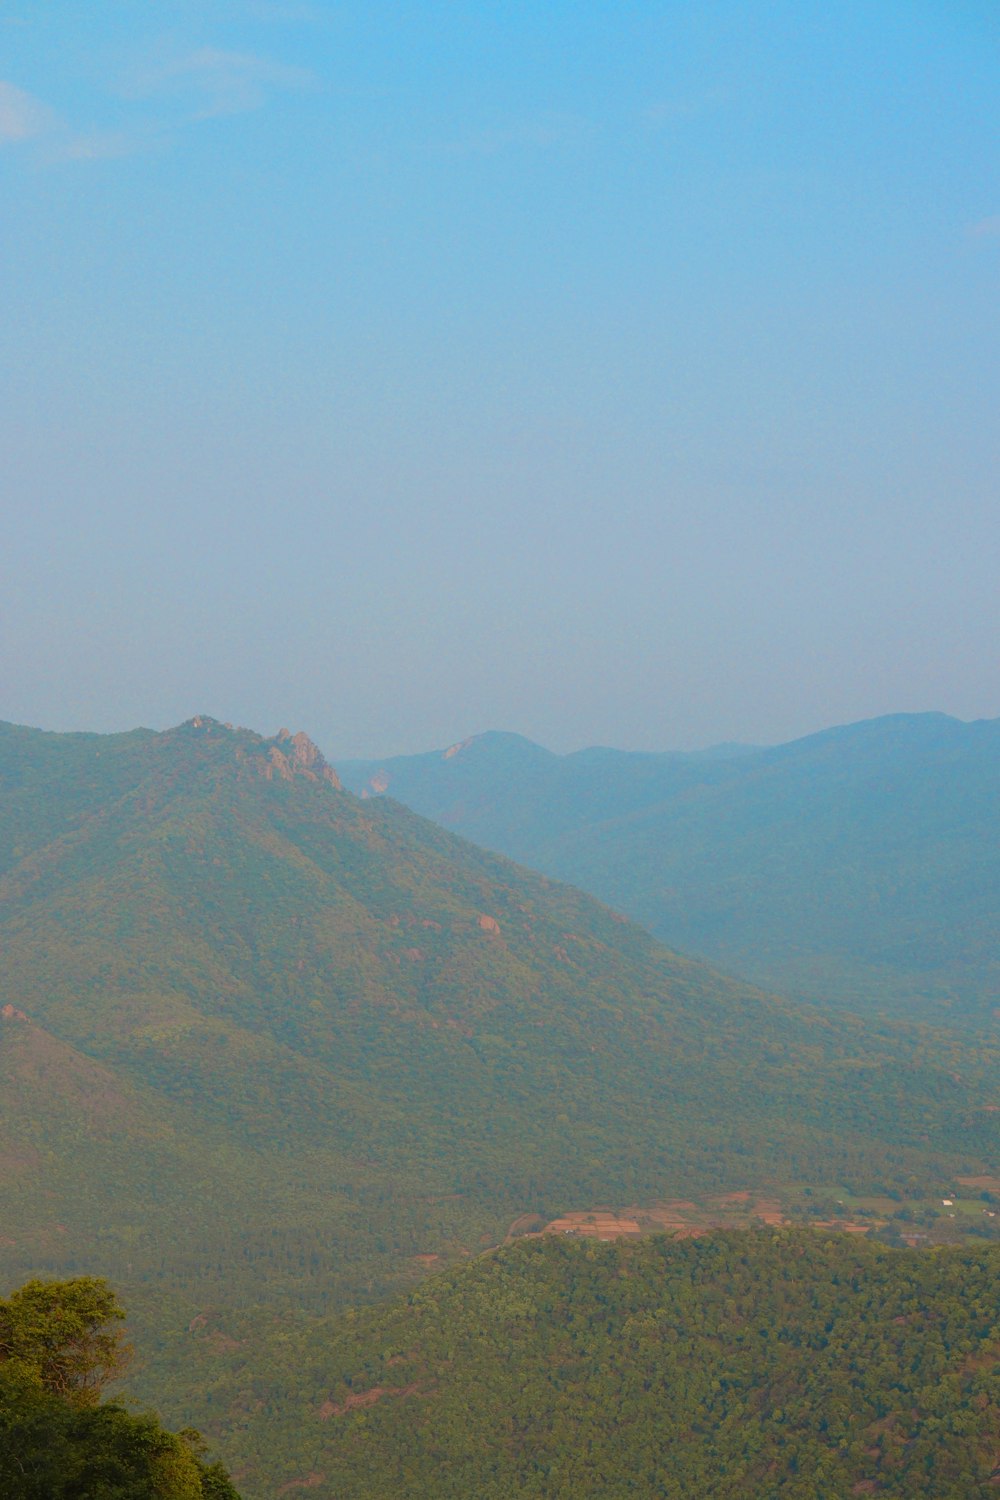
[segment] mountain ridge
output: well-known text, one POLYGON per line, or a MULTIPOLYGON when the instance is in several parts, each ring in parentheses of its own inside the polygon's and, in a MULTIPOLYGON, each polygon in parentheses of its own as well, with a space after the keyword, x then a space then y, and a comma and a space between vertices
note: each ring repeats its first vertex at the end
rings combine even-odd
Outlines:
POLYGON ((888 715, 734 755, 583 750, 523 768, 496 753, 497 739, 471 740, 479 752, 444 763, 434 754, 375 762, 342 762, 344 783, 355 791, 392 795, 467 837, 592 892, 650 928, 661 940, 768 988, 865 1012, 880 1010, 989 1027, 1000 975, 992 938, 1000 919, 1000 720, 962 721, 942 713, 888 715))
MULTIPOLYGON (((0 936, 5 960, 0 985, 0 1273, 10 1284, 31 1275, 106 1274, 122 1289, 151 1358, 137 1388, 182 1424, 207 1412, 175 1413, 161 1395, 192 1357, 188 1328, 205 1309, 254 1309, 244 1359, 265 1359, 266 1329, 420 1282, 429 1264, 448 1265, 502 1240, 515 1217, 756 1187, 800 1184, 939 1196, 958 1178, 988 1171, 999 1141, 998 1056, 941 1031, 828 1014, 766 994, 663 947, 617 911, 453 835, 388 798, 361 800, 323 776, 311 754, 289 757, 289 739, 268 739, 202 718, 163 733, 61 740, 0 728, 0 936)), ((234 1459, 244 1438, 232 1433, 223 1456, 234 1459)))

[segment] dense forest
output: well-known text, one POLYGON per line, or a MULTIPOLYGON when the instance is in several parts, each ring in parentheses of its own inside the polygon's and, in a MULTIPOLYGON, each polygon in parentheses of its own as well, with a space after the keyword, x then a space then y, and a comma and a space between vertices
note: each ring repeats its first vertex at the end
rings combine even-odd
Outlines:
MULTIPOLYGON (((0 1271, 8 1288, 29 1276, 108 1275, 127 1301, 139 1349, 131 1386, 173 1425, 218 1430, 225 1459, 241 1463, 262 1409, 294 1413, 295 1369, 282 1395, 282 1340, 324 1314, 417 1285, 429 1269, 463 1262, 503 1240, 515 1218, 747 1190, 815 1192, 810 1204, 866 1192, 933 1204, 957 1184, 992 1171, 1000 1127, 995 1051, 933 1028, 826 1014, 770 996, 680 956, 593 899, 472 846, 389 800, 362 801, 343 789, 305 736, 263 737, 200 718, 164 734, 58 735, 0 729, 0 1112, 5 1145, 0 1170, 0 1271), (214 1395, 216 1375, 237 1361, 244 1386, 214 1395)), ((307 1473, 308 1433, 290 1419, 280 1448, 291 1468, 307 1473)))
POLYGON ((879 1011, 993 1030, 999 971, 994 939, 1000 920, 1000 720, 964 723, 940 713, 895 715, 829 730, 777 747, 723 746, 709 752, 654 754, 591 749, 560 757, 516 735, 488 733, 443 752, 339 765, 346 787, 371 795, 386 793, 456 832, 610 901, 666 942, 780 992, 865 1013, 879 1011))
POLYGON ((121 1376, 129 1359, 119 1326, 125 1314, 106 1283, 92 1277, 58 1282, 30 1281, 0 1303, 0 1497, 4 1500, 240 1500, 223 1466, 205 1461, 205 1446, 198 1431, 168 1432, 154 1415, 132 1411, 119 1400, 101 1400, 106 1385, 121 1376))
MULTIPOLYGON (((208 1410, 211 1441, 239 1465, 239 1491, 250 1500, 308 1491, 321 1500, 503 1500, 515 1493, 553 1500, 656 1495, 664 1500, 842 1500, 867 1493, 893 1500, 969 1500, 994 1493, 1000 1470, 1000 1245, 913 1252, 814 1229, 755 1229, 681 1240, 661 1236, 606 1244, 559 1234, 523 1239, 437 1275, 383 1304, 322 1317, 289 1310, 256 1346, 239 1334, 241 1318, 205 1311, 188 1334, 189 1359, 166 1392, 175 1408, 208 1410)), ((129 1354, 121 1333, 122 1310, 106 1282, 83 1276, 62 1282, 32 1280, 0 1302, 0 1497, 4 1500, 239 1500, 231 1478, 191 1427, 172 1432, 116 1395, 129 1354)))
POLYGON ((317 1496, 349 1500, 505 1500, 514 1493, 558 1500, 656 1496, 668 1500, 836 1500, 868 1493, 898 1500, 965 1500, 994 1493, 1000 1459, 1000 1246, 925 1252, 889 1249, 866 1239, 801 1230, 723 1232, 684 1242, 661 1237, 605 1245, 558 1235, 513 1244, 439 1276, 387 1304, 307 1325, 290 1316, 270 1342, 267 1362, 251 1364, 235 1341, 219 1358, 211 1393, 219 1436, 238 1446, 255 1477, 246 1492, 263 1497, 311 1475, 317 1496))

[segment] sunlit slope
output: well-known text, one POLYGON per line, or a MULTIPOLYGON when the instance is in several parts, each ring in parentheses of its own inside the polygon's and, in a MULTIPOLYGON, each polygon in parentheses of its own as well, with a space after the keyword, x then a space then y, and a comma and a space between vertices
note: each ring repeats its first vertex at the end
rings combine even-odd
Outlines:
POLYGON ((455 1253, 501 1235, 511 1214, 782 1178, 852 1182, 936 1181, 985 1161, 997 1134, 995 1059, 933 1034, 830 1018, 774 1000, 673 954, 593 900, 464 843, 391 802, 362 802, 345 792, 305 737, 270 739, 200 719, 162 735, 60 737, 10 729, 0 734, 0 843, 18 849, 0 883, 0 939, 3 945, 0 1045, 7 1154, 0 1163, 3 1265, 11 1272, 73 1265, 195 1294, 312 1298, 368 1294, 420 1252, 455 1253))
MULTIPOLYGON (((243 1467, 247 1495, 264 1497, 311 1475, 317 1494, 363 1500, 507 1500, 507 1496, 744 1500, 748 1496, 833 1500, 871 1493, 900 1500, 966 1500, 991 1494, 1000 1445, 1000 1247, 907 1253, 845 1236, 802 1231, 717 1233, 705 1239, 599 1245, 553 1237, 515 1244, 428 1281, 415 1293, 350 1317, 282 1327, 254 1389, 255 1416, 247 1422, 248 1370, 236 1340, 217 1365, 212 1387, 213 1426, 243 1467)), ((191 1341, 197 1347, 214 1338, 209 1326, 191 1341)))
POLYGON ((733 749, 700 755, 647 755, 595 749, 559 758, 513 735, 481 735, 449 752, 344 766, 345 785, 370 793, 383 790, 461 834, 576 884, 621 907, 664 940, 776 989, 868 1013, 884 1010, 948 1022, 991 1024, 1000 988, 995 937, 1000 924, 1000 720, 966 724, 939 714, 897 715, 840 728, 767 750, 733 749))

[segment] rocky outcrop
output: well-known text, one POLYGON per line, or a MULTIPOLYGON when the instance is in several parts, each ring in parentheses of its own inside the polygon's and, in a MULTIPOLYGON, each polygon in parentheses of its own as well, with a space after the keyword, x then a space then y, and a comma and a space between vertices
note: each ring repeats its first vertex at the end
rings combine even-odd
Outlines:
POLYGON ((294 734, 283 728, 268 745, 266 756, 257 757, 257 769, 267 779, 278 778, 289 781, 300 775, 312 781, 324 781, 339 790, 341 783, 336 771, 328 765, 319 749, 302 730, 294 734))
POLYGON ((301 774, 328 781, 339 789, 341 785, 339 778, 333 768, 328 765, 318 748, 302 730, 292 735, 287 729, 281 729, 276 737, 277 741, 285 746, 286 757, 292 769, 292 774, 301 774))
POLYGON ((245 766, 249 764, 264 778, 290 781, 299 775, 314 781, 324 781, 340 791, 342 785, 336 771, 328 765, 316 744, 302 731, 294 733, 283 727, 270 741, 246 729, 235 729, 232 724, 221 722, 207 715, 197 715, 167 734, 197 736, 216 740, 227 737, 233 741, 236 760, 245 766))

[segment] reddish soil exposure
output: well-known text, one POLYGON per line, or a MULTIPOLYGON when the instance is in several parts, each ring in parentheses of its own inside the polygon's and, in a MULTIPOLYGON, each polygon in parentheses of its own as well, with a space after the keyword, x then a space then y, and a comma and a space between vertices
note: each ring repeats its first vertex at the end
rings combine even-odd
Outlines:
MULTIPOLYGON (((689 1200, 670 1200, 650 1207, 636 1206, 615 1210, 605 1207, 569 1212, 541 1227, 529 1214, 515 1219, 508 1230, 507 1239, 539 1233, 566 1233, 606 1240, 665 1232, 677 1238, 691 1238, 706 1234, 713 1228, 746 1224, 755 1220, 770 1225, 782 1225, 789 1222, 777 1199, 758 1195, 750 1190, 738 1190, 719 1195, 699 1204, 689 1200)), ((849 1227, 853 1233, 871 1228, 870 1224, 849 1227)))
POLYGON ((569 1213, 545 1225, 544 1233, 578 1234, 603 1240, 611 1240, 625 1236, 637 1236, 642 1233, 639 1223, 635 1218, 620 1217, 612 1212, 596 1211, 592 1212, 569 1213))
POLYGON ((332 1417, 344 1415, 353 1410, 365 1408, 375 1405, 383 1398, 401 1398, 419 1393, 415 1383, 403 1387, 389 1388, 377 1386, 365 1391, 350 1395, 340 1404, 327 1400, 318 1408, 318 1415, 324 1421, 332 1417))

